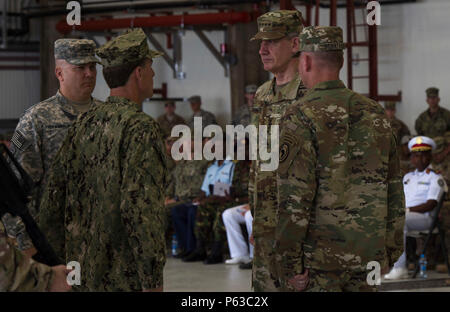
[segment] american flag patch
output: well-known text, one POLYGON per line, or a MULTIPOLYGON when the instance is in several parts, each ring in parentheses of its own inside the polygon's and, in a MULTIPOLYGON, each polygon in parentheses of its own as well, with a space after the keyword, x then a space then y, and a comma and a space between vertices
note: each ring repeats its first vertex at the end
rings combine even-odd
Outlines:
POLYGON ((24 136, 18 131, 15 131, 15 132, 11 140, 11 141, 17 149, 23 151, 22 147, 23 148, 26 142, 26 140, 24 136))

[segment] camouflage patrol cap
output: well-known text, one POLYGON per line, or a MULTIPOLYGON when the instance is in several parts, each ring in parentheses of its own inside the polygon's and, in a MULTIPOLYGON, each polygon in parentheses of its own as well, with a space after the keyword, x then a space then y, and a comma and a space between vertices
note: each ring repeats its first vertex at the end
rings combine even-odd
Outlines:
POLYGON ((385 109, 389 109, 394 110, 396 109, 396 102, 394 101, 386 101, 384 107, 385 105, 385 109))
POLYGON ((97 53, 102 59, 102 63, 104 67, 112 67, 137 62, 145 58, 149 58, 151 59, 162 55, 163 53, 149 49, 147 41, 147 37, 141 28, 127 30, 124 34, 118 36, 108 42, 104 45, 97 49, 97 53))
POLYGON ((257 21, 258 25, 258 33, 249 40, 273 40, 282 38, 291 33, 299 33, 302 29, 302 25, 303 21, 301 12, 294 10, 276 10, 278 11, 269 12, 262 15, 258 17, 257 21))
POLYGON ((194 95, 190 97, 189 96, 188 101, 192 103, 192 102, 196 103, 200 103, 201 101, 201 97, 198 95, 194 95))
POLYGON ((426 93, 427 97, 435 97, 439 96, 439 89, 435 87, 431 87, 427 89, 426 88, 426 93))
POLYGON ((341 28, 336 26, 308 26, 303 29, 299 37, 300 41, 300 46, 299 51, 308 52, 315 52, 338 51, 342 50, 346 47, 343 42, 343 33, 341 28))
POLYGON ((54 53, 55 59, 60 59, 64 60, 73 65, 81 65, 94 62, 97 63, 101 63, 95 56, 95 51, 96 45, 94 41, 86 39, 57 39, 54 44, 54 53))

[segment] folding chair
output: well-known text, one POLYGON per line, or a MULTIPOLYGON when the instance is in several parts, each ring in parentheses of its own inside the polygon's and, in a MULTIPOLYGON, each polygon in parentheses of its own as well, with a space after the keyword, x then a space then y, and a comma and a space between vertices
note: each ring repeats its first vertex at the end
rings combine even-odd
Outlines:
MULTIPOLYGON (((422 250, 420 254, 425 254, 426 249, 429 242, 433 234, 438 234, 440 238, 441 246, 441 250, 443 253, 447 267, 449 276, 450 274, 450 265, 446 246, 445 241, 445 232, 443 228, 439 219, 439 214, 442 207, 447 194, 445 192, 441 197, 441 198, 437 206, 436 211, 433 217, 432 224, 428 231, 422 232, 424 231, 412 231, 407 233, 407 236, 419 238, 425 237, 425 241, 422 250)), ((420 258, 416 260, 415 270, 412 278, 415 278, 420 268, 419 264, 420 258)))

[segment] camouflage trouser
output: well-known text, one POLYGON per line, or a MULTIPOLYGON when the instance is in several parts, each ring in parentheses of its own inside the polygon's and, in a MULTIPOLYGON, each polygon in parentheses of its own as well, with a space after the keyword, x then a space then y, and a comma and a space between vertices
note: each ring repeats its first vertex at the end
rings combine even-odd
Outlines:
MULTIPOLYGON (((204 205, 198 206, 197 211, 196 221, 195 228, 195 234, 196 238, 200 240, 206 244, 213 241, 219 241, 226 242, 226 231, 222 219, 222 215, 223 211, 230 207, 230 203, 224 204, 220 204, 216 202, 211 202, 204 205)), ((235 204, 231 204, 232 207, 235 204)))
POLYGON ((255 245, 254 246, 253 271, 252 272, 252 286, 255 292, 272 292, 281 291, 281 286, 278 279, 275 275, 276 270, 274 249, 273 248, 273 239, 264 235, 259 236, 254 236, 255 245))
POLYGON ((309 276, 310 280, 306 291, 311 292, 372 292, 377 291, 376 286, 370 286, 367 282, 367 276, 368 272, 334 271, 325 271, 309 268, 309 276))

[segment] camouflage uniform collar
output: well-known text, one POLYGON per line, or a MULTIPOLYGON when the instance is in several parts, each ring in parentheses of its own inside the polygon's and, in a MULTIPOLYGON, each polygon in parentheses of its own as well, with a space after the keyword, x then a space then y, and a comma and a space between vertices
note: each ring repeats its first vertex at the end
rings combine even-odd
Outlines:
MULTIPOLYGON (((284 85, 282 89, 280 91, 282 98, 288 100, 292 100, 296 99, 298 92, 299 87, 300 89, 301 83, 301 79, 298 73, 297 73, 295 77, 291 81, 284 85)), ((276 95, 276 80, 275 76, 272 80, 272 84, 271 89, 274 95, 275 93, 276 95)))
MULTIPOLYGON (((61 94, 59 90, 58 90, 55 96, 58 102, 63 110, 64 111, 74 116, 76 116, 79 114, 75 108, 66 97, 61 94)), ((94 102, 91 96, 91 106, 94 102)))
POLYGON ((107 98, 107 102, 109 103, 113 103, 119 105, 127 105, 131 106, 135 108, 139 111, 139 105, 133 101, 130 100, 124 97, 118 96, 110 96, 107 98))
POLYGON ((443 114, 443 109, 439 104, 438 106, 438 110, 434 113, 432 114, 429 107, 427 110, 427 112, 429 116, 435 116, 443 114))
POLYGON ((329 81, 321 82, 315 85, 311 90, 324 90, 335 89, 346 88, 345 84, 340 80, 333 80, 329 81))

